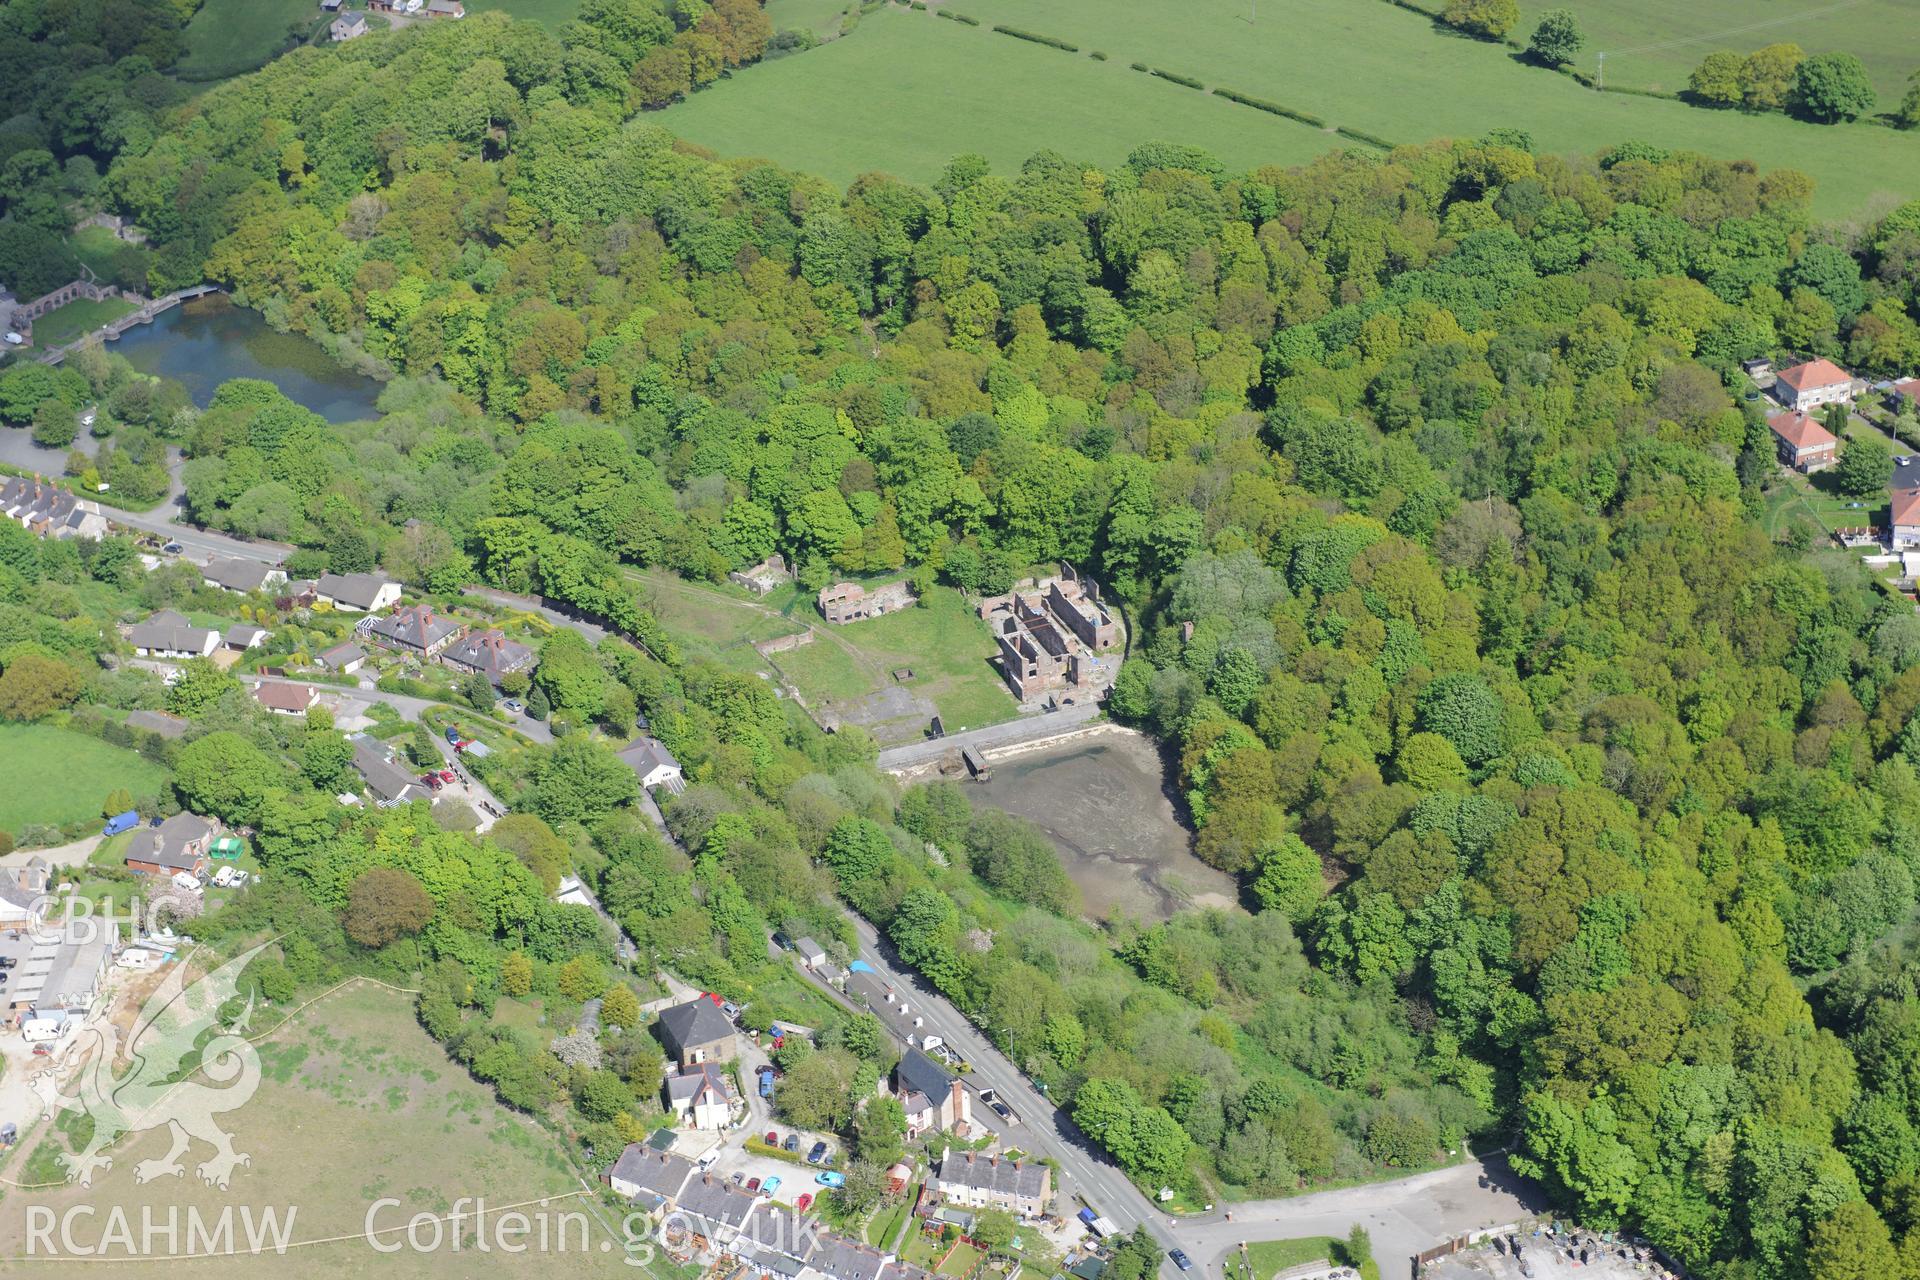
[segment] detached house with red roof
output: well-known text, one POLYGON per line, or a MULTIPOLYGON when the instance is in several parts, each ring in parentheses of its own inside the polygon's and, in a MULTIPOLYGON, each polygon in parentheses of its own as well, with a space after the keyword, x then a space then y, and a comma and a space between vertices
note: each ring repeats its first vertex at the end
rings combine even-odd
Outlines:
POLYGON ((1833 434, 1807 413, 1799 411, 1777 413, 1768 419, 1768 425, 1774 436, 1780 461, 1798 471, 1808 475, 1836 464, 1837 441, 1833 434))
POLYGON ((1890 388, 1887 401, 1888 407, 1897 413, 1908 408, 1920 411, 1920 378, 1909 378, 1894 382, 1890 388))
POLYGON ((1893 489, 1890 500, 1889 524, 1891 528, 1891 545, 1895 549, 1920 546, 1920 485, 1893 489))
POLYGON ((1815 359, 1784 370, 1777 375, 1773 390, 1774 396, 1787 408, 1801 411, 1851 399, 1854 379, 1846 371, 1826 359, 1815 359))

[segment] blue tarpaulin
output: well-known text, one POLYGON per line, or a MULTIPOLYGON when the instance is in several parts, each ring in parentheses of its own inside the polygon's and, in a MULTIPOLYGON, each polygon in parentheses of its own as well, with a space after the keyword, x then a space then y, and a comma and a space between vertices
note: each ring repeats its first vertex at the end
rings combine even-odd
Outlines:
POLYGON ((872 973, 876 972, 871 965, 864 961, 860 960, 855 960, 850 963, 849 968, 849 972, 859 972, 872 973))

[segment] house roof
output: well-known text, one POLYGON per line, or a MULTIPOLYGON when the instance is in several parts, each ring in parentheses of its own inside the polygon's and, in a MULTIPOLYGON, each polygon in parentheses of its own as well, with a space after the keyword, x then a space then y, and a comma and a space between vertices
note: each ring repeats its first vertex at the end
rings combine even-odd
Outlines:
POLYGON ((701 998, 662 1010, 658 1019, 660 1035, 667 1047, 676 1057, 682 1055, 687 1047, 710 1043, 732 1035, 735 1028, 716 1004, 701 998))
POLYGON ((521 669, 532 661, 534 654, 530 647, 510 640, 498 628, 470 633, 445 650, 445 660, 474 668, 486 674, 497 675, 521 669))
POLYGON ((666 1092, 671 1102, 698 1105, 707 1102, 717 1102, 723 1105, 731 1105, 732 1091, 724 1074, 717 1064, 704 1062, 682 1073, 668 1078, 666 1082, 666 1092))
POLYGON ((642 738, 622 750, 619 755, 642 779, 661 767, 677 771, 681 768, 680 762, 666 746, 652 736, 642 738))
POLYGON ((214 558, 209 560, 202 572, 203 579, 230 590, 242 592, 252 592, 261 588, 272 570, 270 566, 258 561, 235 558, 214 558))
POLYGON ((1837 444, 1831 432, 1805 412, 1794 411, 1772 415, 1768 420, 1769 427, 1778 438, 1797 450, 1803 450, 1837 444))
POLYGON ((178 870, 190 870, 197 864, 198 856, 188 850, 188 846, 212 835, 217 825, 211 820, 183 812, 167 819, 158 827, 144 827, 135 832, 126 849, 124 861, 145 863, 178 870))
POLYGON ((1920 378, 1910 378, 1897 381, 1892 384, 1891 390, 1895 396, 1920 403, 1920 378))
POLYGON ((126 724, 130 727, 149 731, 170 739, 176 739, 185 735, 189 727, 188 722, 182 718, 158 711, 137 710, 128 713, 126 724))
POLYGON ((393 583, 381 575, 369 573, 339 574, 328 572, 315 583, 318 594, 341 603, 364 610, 372 608, 382 590, 393 583))
POLYGON ((286 684, 263 681, 254 688, 256 700, 269 710, 292 712, 309 710, 317 697, 317 692, 313 686, 302 684, 286 684))
POLYGON ((1920 487, 1903 488, 1892 491, 1890 502, 1890 522, 1895 525, 1911 525, 1920 524, 1920 487))
POLYGON ((183 615, 169 611, 162 611, 131 627, 128 633, 129 642, 137 649, 204 653, 211 642, 218 640, 218 633, 209 629, 192 627, 183 615))
POLYGON ((837 1234, 822 1236, 819 1248, 806 1260, 811 1268, 835 1280, 878 1280, 886 1266, 886 1257, 879 1250, 837 1234))
POLYGON ((683 1214, 704 1220, 710 1227, 724 1226, 736 1228, 745 1222, 757 1202, 757 1197, 709 1175, 702 1175, 689 1181, 681 1190, 677 1198, 677 1207, 683 1214))
POLYGON ((385 745, 363 734, 355 734, 349 740, 353 747, 354 766, 375 798, 384 803, 397 803, 409 797, 409 790, 417 792, 422 789, 416 779, 389 759, 385 745))
POLYGON ((609 1176, 637 1185, 645 1192, 664 1199, 674 1199, 696 1167, 685 1158, 653 1150, 643 1143, 632 1143, 627 1146, 609 1171, 609 1176))
POLYGON ((919 1049, 909 1048, 895 1067, 895 1080, 901 1092, 917 1091, 926 1095, 937 1104, 948 1096, 955 1077, 919 1049))
POLYGON ((226 631, 224 638, 226 643, 245 647, 265 639, 271 634, 266 628, 250 624, 235 624, 226 631))
POLYGON ((436 615, 429 605, 415 605, 396 609, 391 613, 376 620, 368 630, 372 635, 409 648, 427 650, 462 630, 459 622, 436 615))
POLYGON ((1781 371, 1777 375, 1777 380, 1798 392, 1816 388, 1852 383, 1851 375, 1830 361, 1823 358, 1817 358, 1781 371))
POLYGON ((1037 1163, 1012 1161, 997 1157, 980 1157, 971 1151, 957 1155, 949 1152, 943 1156, 938 1176, 941 1182, 1010 1197, 1038 1197, 1044 1192, 1048 1178, 1048 1168, 1037 1163))
POLYGON ((0 477, 0 512, 31 527, 59 528, 64 527, 77 528, 90 515, 98 515, 99 509, 95 503, 77 498, 73 493, 36 478, 0 477))
POLYGON ((323 665, 334 668, 339 668, 355 661, 364 661, 367 653, 358 645, 351 642, 343 642, 320 652, 317 656, 318 661, 323 665))

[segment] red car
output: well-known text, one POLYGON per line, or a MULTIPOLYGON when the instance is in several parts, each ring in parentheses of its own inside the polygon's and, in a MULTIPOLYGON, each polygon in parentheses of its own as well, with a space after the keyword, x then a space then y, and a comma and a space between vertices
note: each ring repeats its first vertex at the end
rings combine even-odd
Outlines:
POLYGON ((795 1205, 796 1210, 803 1212, 809 1208, 813 1200, 812 1193, 804 1193, 797 1198, 795 1205))
POLYGON ((761 1182, 760 1178, 756 1177, 748 1180, 745 1188, 750 1191, 756 1191, 760 1188, 761 1182))
POLYGON ((455 782, 457 776, 453 770, 449 769, 444 769, 439 772, 439 777, 442 783, 447 784, 451 784, 455 782))
POLYGON ((778 1146, 779 1142, 779 1136, 777 1131, 767 1131, 764 1140, 768 1146, 778 1146))

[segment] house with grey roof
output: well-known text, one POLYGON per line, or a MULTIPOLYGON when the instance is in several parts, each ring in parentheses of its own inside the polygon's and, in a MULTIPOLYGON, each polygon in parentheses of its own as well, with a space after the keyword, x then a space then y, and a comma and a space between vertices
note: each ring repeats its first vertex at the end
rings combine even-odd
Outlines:
POLYGON ((603 1181, 616 1193, 630 1200, 643 1196, 657 1203, 674 1201, 695 1170, 694 1164, 682 1157, 655 1150, 645 1143, 630 1143, 603 1176, 603 1181))
POLYGON ((709 1174, 703 1174, 688 1181, 678 1195, 675 1206, 678 1215, 694 1238, 696 1249, 703 1244, 725 1248, 744 1224, 758 1203, 757 1197, 709 1174))
POLYGON ((34 856, 25 867, 0 871, 0 928, 15 929, 33 928, 43 919, 46 903, 45 899, 51 880, 51 865, 44 857, 34 856))
POLYGON ((643 788, 649 790, 662 786, 675 796, 685 790, 684 776, 680 763, 670 750, 656 738, 644 736, 621 751, 619 756, 637 775, 643 788))
POLYGON ((440 658, 444 665, 468 673, 481 675, 497 686, 507 674, 528 669, 534 665, 536 652, 529 646, 510 640, 498 629, 469 632, 444 650, 440 658))
POLYGON ((344 42, 366 35, 369 29, 363 12, 351 11, 333 19, 329 27, 330 40, 334 42, 344 42))
POLYGON ((324 669, 339 674, 352 674, 366 662, 367 654, 359 645, 349 641, 329 647, 316 655, 315 662, 324 669))
POLYGON ((658 1016, 656 1030, 669 1059, 684 1068, 692 1067, 704 1062, 724 1063, 736 1056, 734 1026, 714 1001, 703 997, 663 1010, 658 1016))
POLYGON ((144 621, 128 628, 126 637, 138 656, 179 659, 187 659, 210 656, 220 646, 221 636, 217 630, 194 627, 184 615, 170 610, 162 610, 153 614, 144 621))
POLYGON ((718 1062, 707 1060, 669 1076, 664 1080, 663 1091, 667 1108, 680 1126, 702 1130, 722 1131, 732 1120, 735 1107, 740 1099, 718 1062))
POLYGON ((429 795, 428 789, 410 772, 396 763, 392 750, 385 743, 364 734, 354 734, 349 739, 353 752, 353 764, 378 807, 384 808, 406 803, 429 795))
POLYGON ((909 1137, 916 1137, 931 1131, 951 1131, 965 1136, 971 1126, 970 1096, 958 1079, 919 1049, 909 1048, 896 1065, 893 1073, 894 1089, 905 1110, 909 1137))
POLYGON ((401 592, 400 584, 381 575, 370 573, 339 574, 330 572, 323 575, 314 585, 315 600, 342 612, 372 612, 398 604, 401 592))
POLYGON ((26 528, 37 536, 64 539, 98 540, 106 535, 110 526, 97 503, 79 498, 72 492, 37 477, 10 477, 0 477, 0 514, 26 528))
POLYGON ((150 825, 135 832, 125 850, 124 862, 128 869, 148 874, 169 876, 180 871, 197 874, 206 868, 212 840, 219 828, 215 820, 184 812, 168 818, 157 827, 150 825))
POLYGON ((283 570, 256 560, 216 557, 209 560, 202 571, 203 582, 208 586, 239 594, 248 594, 285 583, 286 575, 283 570))
POLYGON ((878 1249, 835 1233, 822 1235, 819 1245, 807 1259, 808 1267, 831 1280, 880 1280, 889 1258, 878 1249))
POLYGON ((254 624, 236 623, 228 628, 223 638, 227 648, 243 651, 262 645, 272 636, 268 629, 254 624))
POLYGON ((999 1156, 982 1156, 974 1152, 964 1152, 957 1156, 949 1149, 944 1151, 935 1178, 935 1187, 945 1201, 970 1207, 1002 1209, 1022 1217, 1037 1217, 1044 1213, 1051 1191, 1051 1169, 1037 1162, 1008 1160, 999 1156))
POLYGON ((425 660, 437 656, 463 634, 463 625, 457 621, 436 614, 431 606, 422 604, 400 608, 372 622, 366 629, 367 636, 375 645, 425 660))

